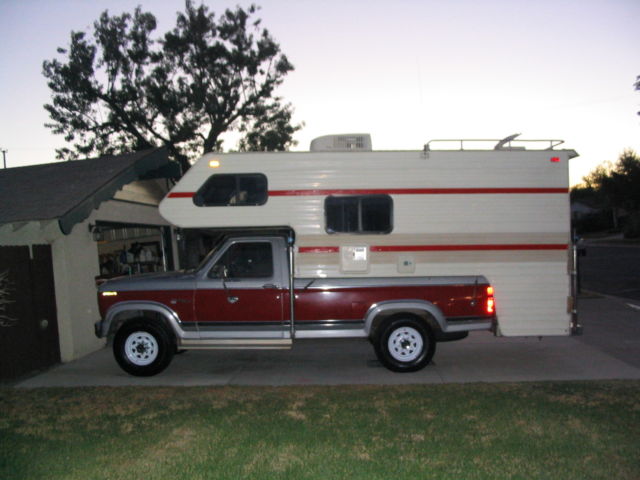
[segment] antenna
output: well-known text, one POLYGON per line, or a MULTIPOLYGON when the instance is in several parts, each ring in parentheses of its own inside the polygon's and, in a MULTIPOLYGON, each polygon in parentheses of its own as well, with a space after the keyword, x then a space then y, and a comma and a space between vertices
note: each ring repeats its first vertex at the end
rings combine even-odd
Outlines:
POLYGON ((9 151, 6 149, 0 149, 0 150, 2 153, 3 157, 3 161, 4 169, 8 168, 7 167, 6 162, 6 153, 9 151))
POLYGON ((505 145, 509 143, 516 138, 521 135, 520 133, 516 133, 516 134, 511 135, 501 140, 495 145, 494 150, 503 150, 505 145))

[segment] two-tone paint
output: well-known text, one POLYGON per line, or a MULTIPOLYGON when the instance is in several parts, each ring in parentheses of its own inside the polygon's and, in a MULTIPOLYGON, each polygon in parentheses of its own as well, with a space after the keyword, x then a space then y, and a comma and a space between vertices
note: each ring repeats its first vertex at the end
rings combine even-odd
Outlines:
POLYGON ((99 286, 98 298, 103 319, 96 326, 96 334, 102 338, 112 333, 126 320, 140 316, 155 319, 170 327, 178 345, 190 348, 213 348, 254 345, 271 346, 292 341, 292 331, 296 338, 371 337, 382 320, 396 314, 411 315, 424 319, 437 336, 443 337, 450 333, 492 328, 496 317, 489 283, 484 276, 457 276, 394 278, 298 278, 294 280, 294 316, 292 329, 288 278, 287 241, 281 237, 242 237, 228 239, 196 272, 146 275, 116 279, 99 286), (227 249, 238 242, 269 242, 273 253, 274 265, 272 276, 258 279, 225 280, 211 275, 214 267, 227 249))

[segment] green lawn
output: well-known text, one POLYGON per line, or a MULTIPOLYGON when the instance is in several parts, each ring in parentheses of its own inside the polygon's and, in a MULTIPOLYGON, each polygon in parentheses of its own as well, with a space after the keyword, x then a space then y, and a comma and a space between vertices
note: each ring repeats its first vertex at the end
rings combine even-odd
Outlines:
POLYGON ((591 382, 351 387, 221 388, 138 388, 0 389, 0 479, 12 479, 216 479, 267 478, 314 479, 508 479, 640 479, 640 381, 623 382, 591 382))

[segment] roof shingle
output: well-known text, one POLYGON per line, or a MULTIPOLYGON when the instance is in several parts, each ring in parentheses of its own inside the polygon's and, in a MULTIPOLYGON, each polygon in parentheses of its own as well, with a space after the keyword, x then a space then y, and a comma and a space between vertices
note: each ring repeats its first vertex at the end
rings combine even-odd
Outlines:
POLYGON ((63 233, 69 233, 73 225, 85 219, 102 202, 110 199, 123 186, 169 163, 166 148, 157 148, 123 155, 109 156, 77 161, 60 162, 0 170, 0 224, 18 222, 51 220, 58 219, 63 233))

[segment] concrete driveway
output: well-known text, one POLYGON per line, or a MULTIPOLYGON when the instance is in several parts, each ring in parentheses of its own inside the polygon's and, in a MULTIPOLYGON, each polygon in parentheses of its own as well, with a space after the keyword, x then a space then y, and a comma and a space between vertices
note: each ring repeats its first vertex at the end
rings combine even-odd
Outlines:
POLYGON ((609 297, 592 297, 581 298, 579 312, 585 329, 583 337, 497 338, 486 332, 477 332, 462 341, 439 344, 432 364, 420 372, 401 374, 390 372, 379 364, 371 346, 366 340, 299 340, 292 350, 276 351, 223 351, 190 351, 176 356, 168 369, 155 377, 143 378, 130 376, 118 368, 110 349, 106 348, 73 362, 55 367, 48 371, 19 383, 18 387, 115 386, 134 385, 190 386, 201 385, 293 385, 382 384, 400 384, 615 379, 640 379, 640 302, 609 297))

